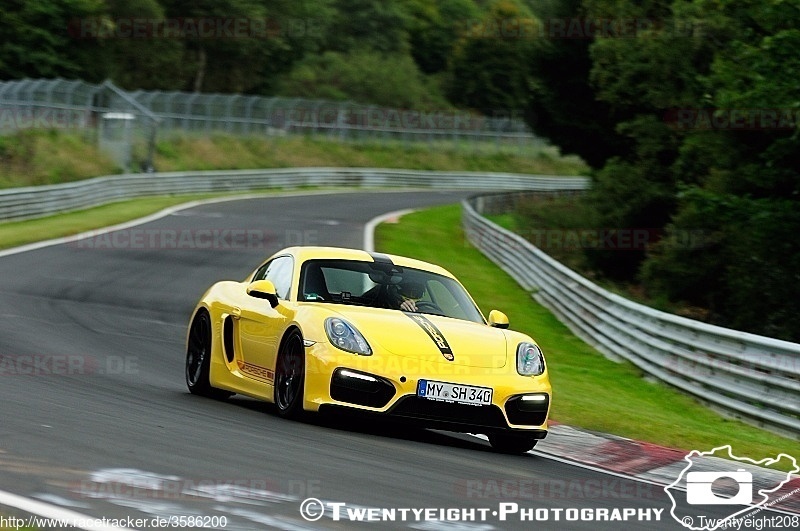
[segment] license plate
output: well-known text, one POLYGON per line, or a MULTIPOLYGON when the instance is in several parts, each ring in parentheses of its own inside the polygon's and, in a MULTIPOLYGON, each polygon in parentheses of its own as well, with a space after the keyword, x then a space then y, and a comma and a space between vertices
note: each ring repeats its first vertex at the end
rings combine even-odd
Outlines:
POLYGON ((418 380, 417 396, 431 400, 476 405, 490 405, 492 401, 493 388, 489 388, 425 380, 418 380))

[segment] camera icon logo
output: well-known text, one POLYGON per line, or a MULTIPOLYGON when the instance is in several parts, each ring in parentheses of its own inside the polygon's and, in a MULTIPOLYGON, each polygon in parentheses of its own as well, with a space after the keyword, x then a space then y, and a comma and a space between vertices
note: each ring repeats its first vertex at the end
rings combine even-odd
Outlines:
POLYGON ((753 502, 752 487, 752 474, 743 469, 739 469, 735 472, 688 472, 686 476, 686 489, 687 503, 694 505, 749 505, 753 502), (725 486, 738 486, 737 490, 728 497, 717 493, 713 487, 718 480, 722 480, 725 486), (724 481, 727 479, 732 481, 724 481))

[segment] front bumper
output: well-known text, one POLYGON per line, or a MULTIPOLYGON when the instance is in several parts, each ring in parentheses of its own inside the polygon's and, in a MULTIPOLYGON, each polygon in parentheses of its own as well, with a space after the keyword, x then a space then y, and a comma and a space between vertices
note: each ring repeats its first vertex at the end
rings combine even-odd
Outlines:
POLYGON ((343 409, 374 413, 391 418, 427 427, 464 432, 486 433, 511 430, 539 439, 546 435, 551 393, 551 388, 546 374, 536 377, 524 377, 517 374, 514 368, 491 369, 460 366, 448 362, 440 363, 422 362, 408 358, 375 355, 365 356, 343 353, 326 343, 318 343, 306 349, 307 370, 306 377, 305 408, 309 410, 343 409), (491 405, 473 405, 436 401, 417 396, 417 383, 422 379, 493 388, 491 405), (523 400, 522 396, 539 396, 537 401, 523 400))

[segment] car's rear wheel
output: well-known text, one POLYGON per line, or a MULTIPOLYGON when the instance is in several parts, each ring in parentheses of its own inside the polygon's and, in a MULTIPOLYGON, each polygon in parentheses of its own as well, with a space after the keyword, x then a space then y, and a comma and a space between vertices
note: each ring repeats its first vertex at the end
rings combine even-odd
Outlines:
POLYGON ((211 387, 209 378, 212 338, 210 315, 204 310, 199 310, 191 324, 187 344, 187 351, 185 369, 187 387, 192 394, 216 398, 226 398, 234 394, 211 387))
POLYGON ((489 442, 496 451, 509 454, 522 454, 527 452, 536 446, 537 440, 523 435, 503 433, 494 433, 488 435, 489 442))
POLYGON ((305 367, 305 355, 302 337, 298 330, 293 330, 285 337, 277 358, 275 376, 274 399, 279 415, 286 418, 296 418, 300 416, 303 410, 305 367))

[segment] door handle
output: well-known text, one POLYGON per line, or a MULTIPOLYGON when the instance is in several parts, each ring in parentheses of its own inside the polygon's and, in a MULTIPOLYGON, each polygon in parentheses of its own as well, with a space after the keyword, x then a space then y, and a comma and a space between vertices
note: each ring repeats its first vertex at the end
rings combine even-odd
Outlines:
POLYGON ((242 313, 241 308, 237 307, 233 307, 231 310, 231 316, 235 319, 240 319, 242 313))

